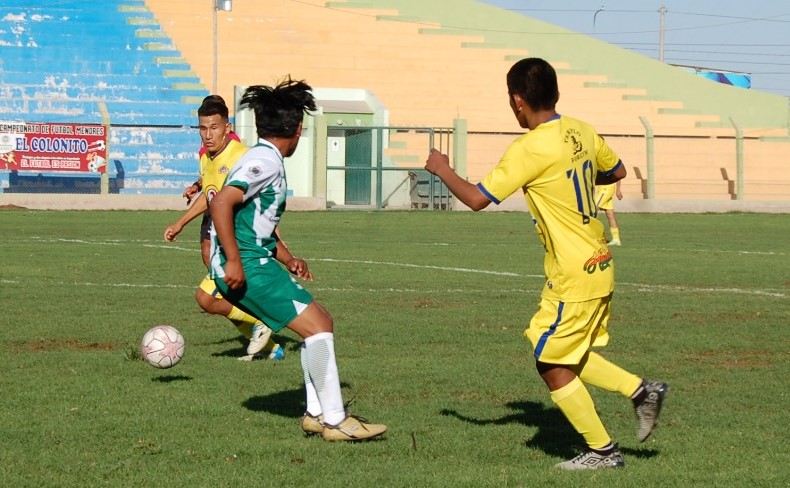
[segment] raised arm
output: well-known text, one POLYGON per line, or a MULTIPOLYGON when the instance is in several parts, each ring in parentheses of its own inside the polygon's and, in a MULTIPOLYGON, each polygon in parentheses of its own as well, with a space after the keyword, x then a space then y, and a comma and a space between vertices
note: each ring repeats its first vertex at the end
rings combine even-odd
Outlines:
POLYGON ((448 156, 435 149, 432 149, 426 162, 425 169, 440 178, 456 198, 473 210, 478 211, 488 206, 491 202, 480 190, 477 186, 463 179, 450 167, 448 156))

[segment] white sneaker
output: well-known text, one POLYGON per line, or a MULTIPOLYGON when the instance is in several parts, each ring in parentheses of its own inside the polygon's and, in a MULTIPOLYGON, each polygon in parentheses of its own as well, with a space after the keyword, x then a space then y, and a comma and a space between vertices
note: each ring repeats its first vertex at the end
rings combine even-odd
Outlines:
POLYGON ((615 444, 612 450, 609 454, 601 454, 589 449, 579 455, 568 461, 556 464, 555 467, 565 470, 592 470, 604 468, 624 468, 624 459, 618 445, 615 444))
POLYGON ((247 355, 254 355, 260 352, 268 343, 272 334, 272 330, 262 323, 259 323, 253 326, 250 342, 247 348, 247 355))
POLYGON ((621 241, 618 239, 613 239, 606 244, 609 246, 619 246, 621 245, 621 241))

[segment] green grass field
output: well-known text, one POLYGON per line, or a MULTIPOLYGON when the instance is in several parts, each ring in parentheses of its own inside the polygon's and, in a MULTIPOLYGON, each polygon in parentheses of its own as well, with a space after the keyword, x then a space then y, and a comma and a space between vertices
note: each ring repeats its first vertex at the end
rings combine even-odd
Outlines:
POLYGON ((501 487, 788 486, 786 442, 790 417, 788 350, 790 343, 790 219, 785 215, 731 214, 697 215, 619 214, 624 246, 614 249, 618 281, 607 357, 638 374, 672 384, 659 427, 647 443, 636 442, 634 414, 627 398, 590 388, 603 421, 626 455, 625 470, 562 473, 551 466, 576 454, 581 441, 555 408, 533 366, 531 349, 521 335, 537 305, 542 284, 542 251, 527 213, 364 212, 291 212, 285 216, 282 231, 293 252, 308 259, 317 281, 307 286, 335 317, 337 357, 346 400, 354 398, 351 410, 390 427, 385 440, 363 444, 332 444, 302 435, 298 425, 304 406, 297 337, 288 331, 277 337, 287 350, 285 362, 239 362, 245 346, 225 318, 201 315, 192 295, 203 274, 195 222, 174 245, 162 242, 162 231, 178 212, 68 212, 0 210, 0 288, 2 299, 0 338, 0 486, 381 487, 501 487), (186 357, 172 370, 156 370, 136 357, 140 338, 149 327, 163 322, 176 326, 187 339, 186 357))

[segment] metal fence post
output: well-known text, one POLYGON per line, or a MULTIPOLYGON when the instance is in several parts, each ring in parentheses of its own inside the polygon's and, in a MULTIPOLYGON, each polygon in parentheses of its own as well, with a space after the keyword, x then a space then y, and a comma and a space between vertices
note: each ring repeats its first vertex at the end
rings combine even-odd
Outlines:
POLYGON ((654 133, 652 127, 646 117, 640 116, 639 118, 646 130, 645 136, 646 140, 646 159, 647 185, 646 198, 652 201, 655 197, 655 186, 654 163, 654 133))
POLYGON ((744 165, 743 142, 743 131, 733 118, 731 116, 729 119, 736 132, 736 200, 744 200, 744 165))
POLYGON ((467 150, 468 136, 467 121, 464 119, 455 119, 453 123, 453 144, 454 168, 456 173, 463 179, 467 179, 467 150))
POLYGON ((314 156, 313 179, 313 197, 321 199, 326 203, 327 195, 327 150, 328 138, 327 119, 324 114, 314 116, 313 122, 314 130, 314 156))
POLYGON ((99 110, 101 114, 102 124, 105 128, 106 148, 106 164, 104 173, 101 174, 100 179, 100 194, 106 195, 110 193, 109 175, 110 151, 110 120, 109 113, 104 102, 98 102, 99 110))
POLYGON ((379 209, 383 208, 382 196, 383 190, 383 127, 377 127, 376 130, 376 201, 376 208, 379 209))

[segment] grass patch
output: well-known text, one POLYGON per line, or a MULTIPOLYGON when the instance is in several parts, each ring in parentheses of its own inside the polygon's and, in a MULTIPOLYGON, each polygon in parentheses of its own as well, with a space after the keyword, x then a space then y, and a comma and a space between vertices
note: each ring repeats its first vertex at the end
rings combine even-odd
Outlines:
POLYGON ((785 215, 739 214, 687 215, 619 214, 624 246, 614 249, 618 281, 607 357, 638 374, 669 382, 672 386, 658 431, 643 445, 635 440, 635 419, 627 398, 591 389, 603 421, 626 455, 625 471, 564 474, 551 466, 573 455, 581 441, 553 405, 535 370, 522 332, 536 309, 542 284, 542 251, 527 213, 368 212, 294 212, 285 215, 282 231, 292 251, 308 260, 317 280, 306 286, 335 316, 337 353, 345 399, 355 398, 352 410, 391 427, 385 440, 360 445, 332 444, 302 436, 297 423, 304 408, 298 337, 288 331, 278 337, 287 350, 285 362, 239 362, 245 346, 225 319, 201 314, 192 296, 204 273, 199 257, 197 224, 172 245, 161 241, 162 229, 177 218, 178 212, 58 212, 17 210, 0 212, 2 319, 0 346, 2 403, 0 482, 3 486, 129 486, 170 481, 183 486, 426 487, 588 487, 591 482, 612 487, 655 486, 781 486, 786 479, 783 426, 790 420, 788 353, 790 222, 785 215), (186 356, 174 369, 157 370, 142 362, 136 349, 145 330, 162 322, 176 326, 187 340, 186 356))

